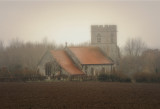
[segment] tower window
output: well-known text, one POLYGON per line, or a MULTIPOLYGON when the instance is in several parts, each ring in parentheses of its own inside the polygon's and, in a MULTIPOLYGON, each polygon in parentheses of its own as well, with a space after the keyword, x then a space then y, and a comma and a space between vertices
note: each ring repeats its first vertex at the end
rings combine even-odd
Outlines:
POLYGON ((111 33, 111 43, 115 42, 114 41, 114 35, 115 34, 111 33))
POLYGON ((100 43, 101 41, 101 35, 99 33, 97 36, 97 43, 100 43))

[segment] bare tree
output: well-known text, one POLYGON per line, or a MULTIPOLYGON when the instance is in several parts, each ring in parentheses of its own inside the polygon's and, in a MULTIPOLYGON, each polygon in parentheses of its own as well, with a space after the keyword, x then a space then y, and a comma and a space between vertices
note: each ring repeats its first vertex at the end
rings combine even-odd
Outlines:
POLYGON ((129 39, 128 39, 124 47, 124 56, 122 56, 122 58, 120 60, 120 64, 119 69, 123 72, 128 74, 131 75, 135 73, 140 72, 143 70, 144 62, 142 56, 141 56, 144 50, 147 48, 146 45, 141 39, 137 38, 131 38, 129 39))
POLYGON ((126 43, 124 49, 125 54, 129 56, 140 56, 144 50, 146 50, 147 47, 146 46, 145 42, 144 42, 139 38, 129 38, 126 43))
POLYGON ((45 39, 44 42, 39 43, 27 42, 25 43, 21 40, 17 38, 13 39, 12 39, 7 47, 4 47, 2 41, 0 41, 0 67, 6 66, 11 72, 15 70, 27 68, 34 70, 35 68, 36 70, 37 64, 44 53, 49 49, 55 49, 56 46, 54 42, 50 42, 45 39))
POLYGON ((24 42, 18 38, 15 38, 10 41, 10 46, 9 47, 13 48, 17 48, 23 46, 24 42))
POLYGON ((0 41, 0 53, 4 48, 4 46, 3 41, 0 41))
POLYGON ((142 57, 144 61, 144 69, 146 72, 153 73, 160 73, 160 51, 157 49, 149 49, 144 52, 142 57))
POLYGON ((2 67, 4 62, 4 57, 3 59, 4 53, 4 48, 3 41, 0 41, 0 67, 2 67))

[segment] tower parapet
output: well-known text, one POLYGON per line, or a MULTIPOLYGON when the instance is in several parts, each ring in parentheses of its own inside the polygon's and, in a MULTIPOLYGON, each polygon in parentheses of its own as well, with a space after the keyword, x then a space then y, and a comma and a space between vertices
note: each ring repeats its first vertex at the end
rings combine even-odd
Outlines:
POLYGON ((111 31, 114 32, 112 31, 117 32, 117 26, 115 25, 92 25, 91 27, 91 31, 109 31, 107 32, 111 31))

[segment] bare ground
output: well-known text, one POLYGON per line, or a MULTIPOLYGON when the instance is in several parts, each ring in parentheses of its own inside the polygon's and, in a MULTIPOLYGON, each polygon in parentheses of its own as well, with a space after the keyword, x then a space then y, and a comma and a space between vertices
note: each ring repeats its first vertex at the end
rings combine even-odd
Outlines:
POLYGON ((160 109, 160 84, 155 84, 135 83, 136 84, 130 83, 118 83, 96 82, 34 82, 32 83, 0 83, 0 109, 160 109))

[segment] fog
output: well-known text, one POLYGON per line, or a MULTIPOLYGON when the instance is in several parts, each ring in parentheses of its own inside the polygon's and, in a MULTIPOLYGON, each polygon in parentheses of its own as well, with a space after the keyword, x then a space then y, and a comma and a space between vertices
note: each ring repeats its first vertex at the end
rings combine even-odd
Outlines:
POLYGON ((90 41, 90 25, 111 25, 113 24, 118 26, 118 35, 117 33, 118 40, 118 44, 120 47, 124 45, 127 39, 131 37, 139 37, 146 42, 149 47, 154 48, 160 48, 160 42, 159 44, 160 36, 159 30, 160 26, 160 12, 159 14, 160 6, 160 1, 144 1, 146 0, 138 1, 122 1, 124 0, 116 1, 118 0, 113 1, 105 0, 101 1, 95 0, 82 1, 78 0, 75 2, 67 0, 63 0, 57 1, 56 0, 50 1, 37 0, 31 1, 25 1, 27 0, 20 1, 10 0, 6 1, 0 0, 0 40, 4 41, 7 45, 13 38, 18 38, 24 41, 30 41, 34 42, 41 41, 46 36, 50 41, 54 41, 58 44, 65 44, 65 42, 77 44, 83 42, 90 41))

